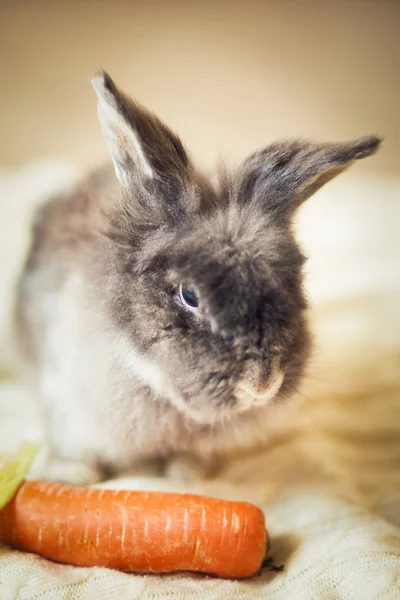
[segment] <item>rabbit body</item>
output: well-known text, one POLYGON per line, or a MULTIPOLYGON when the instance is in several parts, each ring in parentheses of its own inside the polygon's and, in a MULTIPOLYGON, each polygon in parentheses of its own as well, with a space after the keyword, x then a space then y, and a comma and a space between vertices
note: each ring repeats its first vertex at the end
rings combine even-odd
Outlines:
POLYGON ((16 309, 16 329, 22 355, 43 408, 48 444, 54 457, 88 464, 98 476, 130 470, 141 459, 153 458, 167 461, 177 456, 191 455, 208 465, 219 455, 258 445, 266 438, 274 408, 292 397, 299 385, 310 354, 311 345, 302 280, 303 256, 294 237, 291 222, 293 213, 302 202, 354 160, 374 153, 380 142, 375 136, 344 144, 314 144, 296 141, 274 144, 248 158, 234 173, 221 175, 218 187, 211 184, 192 164, 178 137, 153 115, 125 96, 105 73, 94 78, 101 123, 113 163, 88 176, 72 193, 52 199, 38 210, 33 228, 32 244, 19 285, 16 309))

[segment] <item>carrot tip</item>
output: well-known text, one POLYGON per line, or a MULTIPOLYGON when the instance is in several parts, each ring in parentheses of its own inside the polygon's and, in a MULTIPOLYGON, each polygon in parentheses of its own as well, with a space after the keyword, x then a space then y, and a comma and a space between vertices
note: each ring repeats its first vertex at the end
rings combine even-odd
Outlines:
POLYGON ((262 571, 265 568, 270 571, 276 572, 280 572, 284 571, 284 565, 275 565, 274 563, 274 559, 271 557, 265 557, 262 563, 262 565, 260 571, 260 575, 262 571))

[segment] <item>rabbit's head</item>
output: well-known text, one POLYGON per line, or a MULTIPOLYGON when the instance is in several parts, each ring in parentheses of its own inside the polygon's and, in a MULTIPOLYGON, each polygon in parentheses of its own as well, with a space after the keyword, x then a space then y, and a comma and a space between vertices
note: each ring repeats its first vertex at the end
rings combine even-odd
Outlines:
POLYGON ((292 218, 296 208, 324 184, 346 168, 355 160, 372 154, 379 146, 379 139, 373 136, 342 144, 318 144, 296 141, 276 143, 251 155, 233 174, 221 174, 219 185, 215 187, 196 171, 181 142, 160 120, 124 95, 103 72, 92 80, 97 94, 100 121, 121 187, 121 194, 109 212, 107 233, 113 254, 109 261, 110 276, 109 303, 111 315, 118 323, 122 351, 132 373, 160 397, 168 400, 182 413, 200 423, 211 423, 288 397, 298 386, 309 355, 310 339, 305 313, 306 303, 302 283, 302 268, 305 260, 295 240, 292 229, 292 218))

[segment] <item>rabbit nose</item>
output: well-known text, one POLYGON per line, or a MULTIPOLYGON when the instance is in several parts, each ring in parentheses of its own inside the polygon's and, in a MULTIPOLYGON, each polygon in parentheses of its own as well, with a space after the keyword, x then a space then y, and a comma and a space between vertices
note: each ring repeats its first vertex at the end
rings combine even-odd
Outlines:
POLYGON ((245 383, 248 388, 252 390, 255 395, 261 395, 269 386, 271 378, 273 379, 278 366, 275 360, 273 364, 263 361, 258 358, 258 360, 250 360, 247 367, 244 371, 244 375, 242 377, 243 383, 245 383))
POLYGON ((254 371, 246 376, 236 385, 235 396, 243 406, 247 407, 261 405, 265 404, 276 396, 283 382, 284 376, 277 361, 266 375, 265 368, 254 371))

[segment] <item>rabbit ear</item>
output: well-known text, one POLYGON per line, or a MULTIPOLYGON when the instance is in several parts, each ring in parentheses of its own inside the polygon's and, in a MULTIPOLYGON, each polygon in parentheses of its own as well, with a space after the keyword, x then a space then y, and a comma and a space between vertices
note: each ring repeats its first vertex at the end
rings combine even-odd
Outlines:
POLYGON ((116 174, 123 187, 128 188, 133 179, 145 181, 182 178, 187 173, 188 159, 182 144, 178 137, 174 134, 157 118, 119 90, 107 73, 103 72, 90 80, 98 98, 98 114, 101 125, 114 165, 116 174))
POLYGON ((240 172, 236 196, 239 203, 244 204, 250 201, 255 201, 263 204, 268 212, 282 218, 289 217, 299 205, 306 200, 325 184, 350 166, 354 160, 360 159, 371 155, 376 152, 379 147, 381 140, 375 136, 369 136, 346 143, 317 144, 298 141, 288 141, 274 144, 254 154, 245 161, 240 172))

